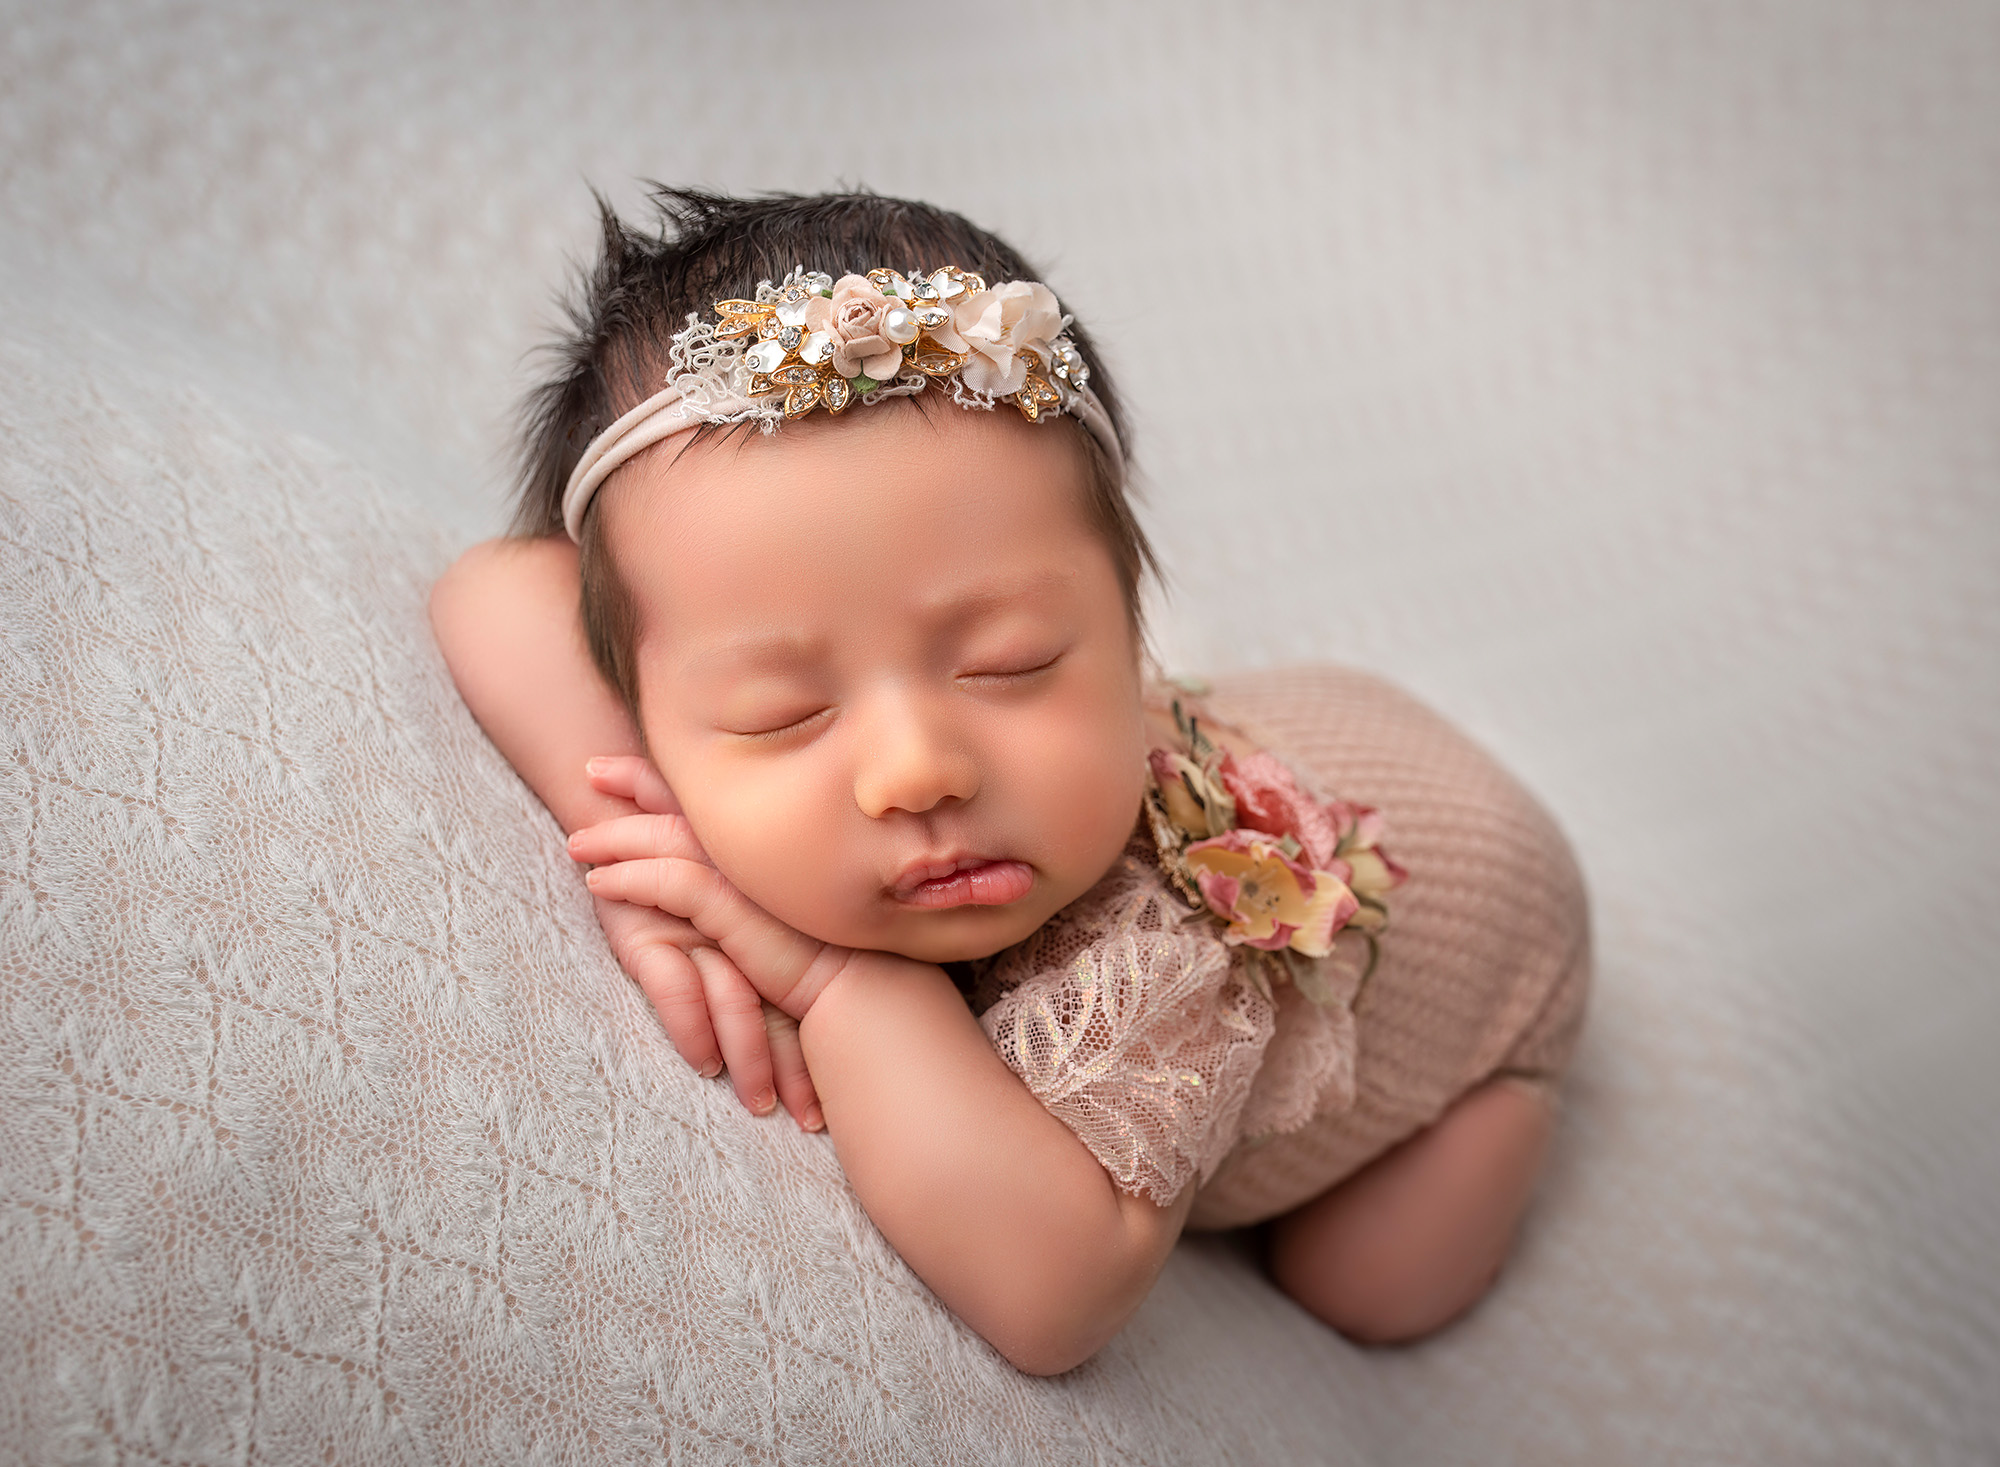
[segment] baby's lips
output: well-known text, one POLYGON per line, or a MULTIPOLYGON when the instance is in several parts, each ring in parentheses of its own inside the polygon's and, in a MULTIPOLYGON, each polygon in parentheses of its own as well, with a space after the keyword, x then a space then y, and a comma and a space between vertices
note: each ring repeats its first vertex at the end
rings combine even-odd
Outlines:
POLYGON ((991 861, 964 857, 939 874, 926 876, 921 872, 938 870, 936 866, 912 869, 892 892, 896 900, 908 906, 930 909, 944 909, 965 906, 1003 906, 1019 900, 1032 890, 1034 881, 1033 869, 1018 860, 991 861))

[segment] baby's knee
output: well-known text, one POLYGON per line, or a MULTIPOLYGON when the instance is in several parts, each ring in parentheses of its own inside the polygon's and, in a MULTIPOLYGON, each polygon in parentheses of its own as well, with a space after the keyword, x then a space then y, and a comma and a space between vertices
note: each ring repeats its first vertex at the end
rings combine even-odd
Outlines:
POLYGON ((1439 1121, 1334 1190, 1272 1225, 1269 1261, 1274 1280, 1309 1311, 1351 1337, 1373 1344, 1413 1340, 1447 1325, 1485 1296, 1508 1255, 1545 1154, 1553 1119, 1547 1089, 1506 1079, 1480 1087, 1459 1099, 1439 1121))
POLYGON ((1377 1266, 1366 1270, 1308 1266, 1288 1268, 1275 1254, 1272 1260, 1272 1278, 1287 1295, 1313 1315, 1356 1343, 1375 1345, 1409 1344, 1441 1329, 1471 1309, 1489 1291, 1501 1268, 1496 1262, 1468 1287, 1463 1279, 1446 1282, 1435 1272, 1388 1260, 1376 1260, 1377 1266))

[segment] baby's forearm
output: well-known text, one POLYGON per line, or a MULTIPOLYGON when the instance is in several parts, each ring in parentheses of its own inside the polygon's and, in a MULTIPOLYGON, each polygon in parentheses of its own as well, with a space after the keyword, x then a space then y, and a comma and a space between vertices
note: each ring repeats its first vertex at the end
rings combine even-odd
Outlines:
POLYGON ((1000 1059, 948 978, 935 966, 883 954, 860 954, 818 998, 800 1026, 805 1051, 843 1167, 865 1208, 900 1254, 948 1306, 1024 1371, 1049 1375, 1082 1362, 1115 1333, 1144 1297, 1179 1232, 1188 1203, 1166 1208, 1121 1193, 1081 1142, 1041 1106, 1000 1059))
POLYGON ((576 549, 567 540, 551 539, 523 541, 498 540, 475 546, 447 571, 432 592, 431 613, 435 634, 463 699, 497 747, 568 832, 633 811, 634 804, 594 790, 585 777, 584 764, 591 756, 642 753, 640 738, 622 703, 599 675, 585 645, 578 608, 576 549))

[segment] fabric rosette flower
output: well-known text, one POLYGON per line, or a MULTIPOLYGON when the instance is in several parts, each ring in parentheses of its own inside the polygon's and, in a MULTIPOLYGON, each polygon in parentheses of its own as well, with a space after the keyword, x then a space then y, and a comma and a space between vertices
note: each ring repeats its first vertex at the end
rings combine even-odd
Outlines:
POLYGON ((1227 922, 1224 941, 1270 951, 1289 949, 1309 958, 1324 957, 1332 951, 1335 934, 1357 913, 1360 904, 1348 886, 1330 871, 1310 869, 1287 853, 1285 845, 1265 834, 1240 828, 1190 845, 1182 855, 1209 909, 1227 922))
POLYGON ((1236 806, 1229 792, 1214 776, 1210 770, 1183 755, 1157 747, 1149 753, 1149 766, 1166 814, 1180 839, 1174 844, 1220 835, 1237 826, 1236 806))
POLYGON ((1242 757, 1226 756, 1219 769, 1220 780, 1234 800, 1240 825, 1280 838, 1289 835, 1296 839, 1312 867, 1327 868, 1335 858, 1339 843, 1339 831, 1331 814, 1300 788, 1290 770, 1275 756, 1261 750, 1242 757))
POLYGON ((1387 924, 1386 895, 1408 875, 1380 846, 1385 822, 1375 809, 1343 801, 1320 801, 1303 788, 1286 763, 1261 749, 1240 755, 1218 748, 1176 701, 1174 719, 1188 752, 1154 747, 1147 756, 1151 778, 1146 807, 1162 869, 1191 903, 1223 921, 1225 941, 1283 957, 1291 976, 1316 1003, 1333 1002, 1333 993, 1316 960, 1332 955, 1336 934, 1351 926, 1366 940, 1372 972, 1378 935, 1387 924))
POLYGON ((1361 907, 1349 920, 1356 929, 1371 933, 1380 932, 1387 923, 1386 895, 1407 878, 1408 873, 1380 846, 1386 823, 1378 810, 1335 800, 1324 807, 1337 835, 1334 858, 1326 864, 1353 890, 1361 907))
POLYGON ((1386 894, 1406 878, 1407 872, 1379 847, 1386 826, 1378 810, 1338 800, 1322 804, 1300 789, 1288 767, 1267 752, 1259 751, 1240 759, 1225 756, 1217 773, 1233 800, 1241 826, 1280 838, 1293 837, 1311 868, 1332 873, 1353 891, 1362 906, 1351 922, 1363 931, 1378 931, 1386 923, 1386 894))
POLYGON ((951 333, 962 346, 948 340, 944 331, 933 331, 933 337, 950 350, 962 350, 970 354, 960 373, 966 388, 998 398, 1019 392, 1026 383, 1031 358, 1038 369, 1047 369, 1053 340, 1062 333, 1062 316, 1056 296, 1040 282, 1012 281, 967 295, 954 306, 951 333))
POLYGON ((884 318, 889 309, 902 303, 882 293, 881 289, 866 277, 849 274, 836 281, 826 308, 833 341, 832 365, 835 372, 843 378, 865 377, 876 383, 893 380, 902 368, 902 347, 883 332, 884 318))

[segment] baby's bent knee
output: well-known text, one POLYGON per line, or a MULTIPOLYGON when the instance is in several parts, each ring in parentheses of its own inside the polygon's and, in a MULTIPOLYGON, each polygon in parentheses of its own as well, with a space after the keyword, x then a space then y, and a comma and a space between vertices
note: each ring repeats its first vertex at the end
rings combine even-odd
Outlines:
POLYGON ((1496 1262, 1468 1286, 1464 1278, 1448 1278, 1407 1264, 1368 1270, 1311 1266, 1287 1268, 1274 1256, 1272 1267, 1274 1281, 1297 1303, 1348 1338, 1364 1345, 1408 1344, 1440 1330, 1473 1308, 1489 1291, 1501 1268, 1496 1262))

